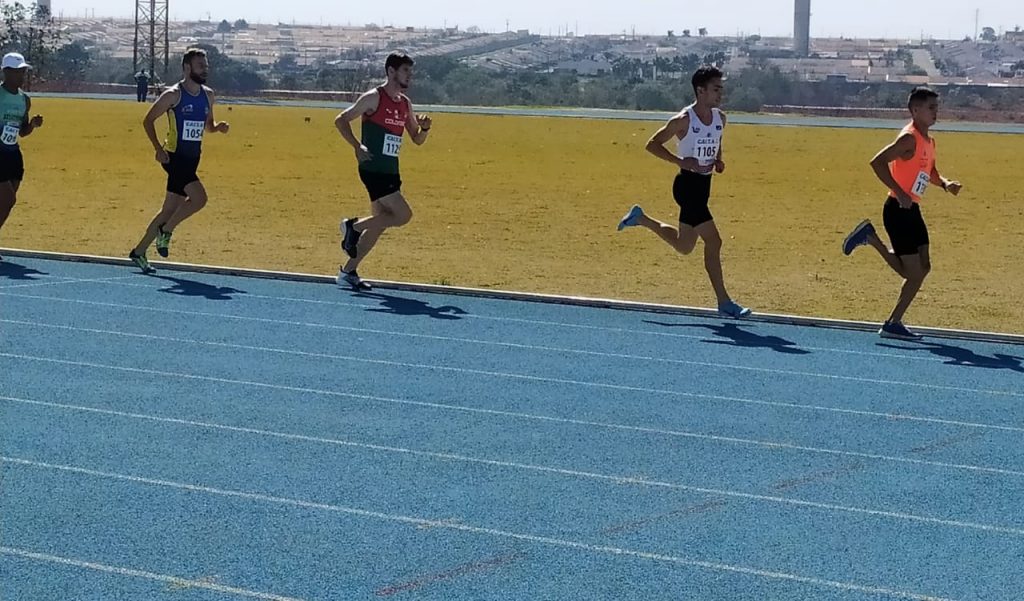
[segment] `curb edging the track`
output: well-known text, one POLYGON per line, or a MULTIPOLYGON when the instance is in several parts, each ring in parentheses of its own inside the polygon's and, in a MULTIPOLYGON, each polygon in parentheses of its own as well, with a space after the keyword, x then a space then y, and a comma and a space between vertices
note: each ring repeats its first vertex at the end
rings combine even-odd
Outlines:
MULTIPOLYGON (((376 287, 393 290, 564 305, 692 316, 707 318, 723 318, 715 309, 600 298, 571 296, 391 281, 367 280, 376 287)), ((175 271, 325 284, 336 284, 335 276, 168 262, 152 262, 154 267, 175 271)), ((877 332, 878 323, 780 314, 765 314, 755 313, 741 321, 757 322, 870 332, 877 332)), ((130 259, 103 256, 17 249, 0 249, 0 254, 8 256, 60 261, 79 262, 134 267, 130 259)), ((1024 345, 1024 335, 942 328, 914 327, 917 332, 931 337, 1024 345)))

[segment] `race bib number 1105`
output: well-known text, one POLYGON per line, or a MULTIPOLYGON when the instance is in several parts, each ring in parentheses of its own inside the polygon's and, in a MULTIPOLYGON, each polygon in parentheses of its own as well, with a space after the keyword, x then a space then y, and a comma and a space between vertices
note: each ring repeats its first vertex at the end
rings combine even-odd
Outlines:
POLYGON ((696 157, 701 165, 708 165, 713 163, 717 160, 719 149, 717 140, 713 139, 698 139, 696 146, 696 157))

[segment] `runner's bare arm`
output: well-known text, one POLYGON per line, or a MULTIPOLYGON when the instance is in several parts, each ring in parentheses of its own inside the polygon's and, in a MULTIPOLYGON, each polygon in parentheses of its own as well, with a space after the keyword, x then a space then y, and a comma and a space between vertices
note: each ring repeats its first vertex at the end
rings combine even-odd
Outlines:
POLYGON ((351 126, 351 122, 365 115, 371 114, 376 110, 379 105, 379 93, 376 89, 363 94, 354 104, 340 113, 335 120, 335 125, 344 140, 358 152, 362 148, 362 144, 356 137, 351 126))
POLYGON ((682 159, 665 147, 666 143, 675 138, 686 131, 689 126, 689 118, 687 114, 670 120, 657 131, 648 141, 645 149, 656 157, 676 165, 682 167, 682 159))
POLYGON ((937 164, 933 166, 930 176, 931 181, 938 184, 947 192, 957 196, 962 188, 962 184, 958 181, 945 179, 941 175, 937 168, 937 164))
POLYGON ((665 144, 685 133, 689 127, 690 123, 688 114, 672 118, 654 134, 646 145, 646 150, 658 158, 674 164, 681 169, 703 173, 709 173, 713 167, 701 167, 696 158, 686 158, 680 157, 665 147, 665 144))
POLYGON ((891 190, 897 193, 901 206, 908 209, 912 204, 912 200, 907 191, 902 189, 893 177, 888 164, 898 159, 906 160, 913 157, 916 151, 916 141, 913 134, 907 133, 902 135, 875 155, 869 163, 878 179, 891 190))
MULTIPOLYGON (((723 149, 724 143, 720 143, 719 149, 715 165, 715 171, 720 174, 724 172, 725 166, 723 149)), ((727 123, 726 114, 720 110, 720 116, 722 120, 723 131, 727 123)))
POLYGON ((37 128, 43 126, 43 117, 40 115, 36 115, 30 118, 29 117, 31 109, 31 98, 26 96, 26 111, 25 116, 21 125, 19 134, 21 137, 25 137, 29 135, 37 128))
POLYGON ((207 95, 209 100, 209 111, 205 127, 207 131, 219 133, 228 133, 230 127, 227 122, 216 122, 214 119, 214 112, 215 96, 212 90, 206 88, 207 95))
POLYGON ((164 148, 157 135, 155 128, 155 122, 160 118, 165 115, 179 102, 180 97, 180 93, 176 88, 163 92, 147 113, 143 120, 143 124, 144 130, 155 150, 160 151, 164 148))
POLYGON ((409 116, 406 122, 406 129, 414 143, 418 145, 422 145, 428 137, 428 133, 432 126, 432 119, 427 115, 417 115, 414 110, 410 101, 409 106, 409 116))

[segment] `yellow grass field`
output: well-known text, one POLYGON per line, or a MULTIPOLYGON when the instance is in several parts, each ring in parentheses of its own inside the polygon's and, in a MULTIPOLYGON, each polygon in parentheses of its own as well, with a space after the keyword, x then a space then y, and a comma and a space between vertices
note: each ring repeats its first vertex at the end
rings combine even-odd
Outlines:
MULTIPOLYGON (((438 114, 428 144, 403 148, 403 179, 416 216, 408 227, 387 233, 360 270, 362 277, 708 306, 714 303, 699 254, 681 257, 650 233, 637 228, 617 233, 615 223, 636 200, 657 218, 674 223, 678 212, 670 196, 673 168, 642 151, 657 123, 438 114)), ((886 318, 901 284, 871 249, 863 248, 848 258, 839 251, 843 237, 861 218, 871 217, 880 228, 884 191, 866 165, 872 154, 894 136, 894 131, 784 128, 730 125, 725 140, 726 173, 715 178, 712 209, 726 242, 723 259, 732 296, 760 311, 877 321, 886 318)), ((176 231, 171 258, 176 261, 334 274, 340 260, 338 222, 342 216, 367 214, 368 202, 351 152, 333 128, 333 110, 219 105, 217 117, 232 124, 230 135, 208 135, 200 173, 212 197, 208 208, 176 231)), ((0 236, 0 246, 120 256, 126 255, 163 199, 165 178, 140 127, 144 106, 125 102, 36 99, 33 108, 46 116, 46 126, 23 142, 27 171, 18 206, 0 236)), ((939 170, 966 185, 958 199, 932 188, 923 205, 932 236, 933 272, 906 321, 913 324, 1023 333, 1024 266, 1024 203, 1018 170, 1024 155, 1022 136, 939 133, 939 170)))

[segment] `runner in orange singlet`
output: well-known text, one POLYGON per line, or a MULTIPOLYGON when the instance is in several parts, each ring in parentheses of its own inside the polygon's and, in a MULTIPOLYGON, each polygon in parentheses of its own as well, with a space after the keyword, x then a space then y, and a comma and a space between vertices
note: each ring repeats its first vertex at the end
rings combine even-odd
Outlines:
POLYGON ((889 318, 882 326, 879 333, 882 337, 914 340, 921 338, 902 324, 903 317, 919 291, 931 267, 929 252, 929 235, 920 208, 921 199, 929 185, 938 185, 955 196, 962 188, 960 182, 944 179, 936 169, 935 140, 929 136, 929 128, 936 123, 938 112, 938 94, 930 89, 918 87, 911 92, 908 105, 913 121, 903 128, 896 140, 880 151, 870 163, 878 179, 889 188, 889 196, 883 208, 883 223, 893 248, 889 250, 879 238, 869 220, 862 221, 844 241, 843 252, 848 256, 858 246, 869 245, 875 248, 891 268, 904 279, 899 299, 889 318))

